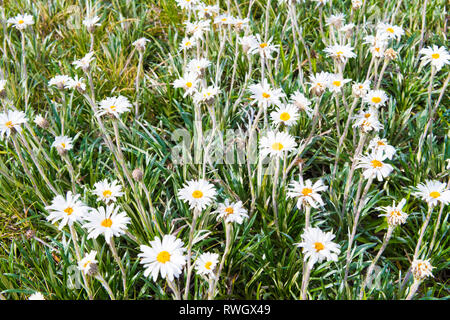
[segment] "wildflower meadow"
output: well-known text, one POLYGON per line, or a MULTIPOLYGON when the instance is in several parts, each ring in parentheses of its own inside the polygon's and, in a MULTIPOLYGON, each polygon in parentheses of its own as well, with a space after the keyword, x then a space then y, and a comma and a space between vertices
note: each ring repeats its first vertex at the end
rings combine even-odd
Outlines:
POLYGON ((450 57, 447 38, 449 2, 442 0, 137 0, 18 0, 0 2, 0 300, 388 300, 445 299, 449 297, 450 110, 448 90, 450 57))

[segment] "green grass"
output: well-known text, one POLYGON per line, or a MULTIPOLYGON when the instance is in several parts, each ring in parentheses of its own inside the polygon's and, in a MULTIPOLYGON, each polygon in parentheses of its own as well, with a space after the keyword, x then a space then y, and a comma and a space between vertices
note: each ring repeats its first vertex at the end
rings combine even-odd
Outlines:
MULTIPOLYGON (((342 216, 343 192, 359 133, 350 129, 341 153, 336 178, 331 179, 339 138, 336 131, 335 99, 327 91, 321 99, 318 135, 302 154, 304 179, 322 178, 335 192, 323 192, 324 210, 312 210, 312 225, 335 234, 342 251, 337 262, 325 262, 314 267, 308 289, 309 299, 357 299, 366 270, 382 243, 387 224, 376 208, 406 198, 407 223, 397 229, 378 263, 381 271, 378 286, 367 295, 367 299, 404 299, 411 281, 402 289, 400 285, 409 267, 427 210, 426 203, 412 195, 413 187, 429 178, 448 183, 449 175, 445 160, 450 158, 449 93, 444 94, 433 120, 431 144, 426 138, 419 160, 417 156, 419 140, 429 116, 427 105, 430 66, 419 67, 419 47, 423 0, 403 1, 393 22, 407 32, 392 47, 400 53, 398 59, 389 63, 380 86, 391 99, 381 110, 379 120, 385 126, 378 134, 396 148, 397 152, 391 163, 395 170, 382 182, 374 181, 358 225, 350 274, 350 293, 342 286, 351 220, 361 170, 355 170, 349 200, 342 216)), ((172 150, 179 142, 172 139, 174 130, 183 129, 194 133, 194 103, 170 84, 182 74, 183 54, 177 49, 184 34, 183 22, 187 17, 172 0, 126 1, 98 1, 97 7, 101 25, 95 29, 93 82, 97 101, 120 94, 134 102, 138 96, 142 116, 135 122, 133 111, 121 116, 120 136, 128 170, 141 168, 144 172, 143 180, 150 193, 157 219, 164 233, 173 233, 187 244, 193 213, 176 195, 186 180, 201 178, 201 165, 177 165, 172 158, 172 150), (149 39, 145 52, 139 96, 134 88, 139 56, 131 44, 141 36, 149 39)), ((31 130, 24 129, 24 135, 48 178, 62 195, 71 189, 72 183, 68 166, 51 145, 54 138, 51 132, 37 127, 31 120, 39 113, 50 122, 52 130, 60 134, 64 115, 64 134, 75 138, 74 149, 68 153, 76 175, 76 190, 88 206, 97 207, 96 198, 89 191, 95 183, 105 178, 118 180, 123 173, 115 168, 113 155, 104 141, 91 107, 85 98, 75 91, 64 90, 67 104, 62 114, 61 93, 47 83, 56 74, 86 76, 71 64, 89 51, 89 34, 84 27, 74 28, 67 21, 81 21, 85 14, 86 1, 18 1, 4 3, 6 19, 23 12, 34 16, 35 25, 25 31, 28 104, 26 112, 31 130)), ((10 138, 0 142, 0 294, 8 299, 25 299, 35 291, 42 292, 47 299, 88 299, 84 288, 72 289, 67 285, 76 260, 67 227, 60 231, 46 220, 45 206, 23 168, 10 138), (30 229, 54 250, 24 235, 30 229)), ((219 279, 217 299, 299 299, 302 279, 302 253, 293 243, 300 243, 305 224, 304 214, 286 194, 287 185, 278 184, 277 195, 280 235, 277 234, 272 203, 272 175, 260 180, 253 178, 256 191, 256 209, 251 217, 233 230, 232 246, 219 279)), ((229 33, 221 54, 218 29, 210 28, 207 57, 212 63, 205 77, 210 85, 216 77, 216 63, 219 59, 219 86, 223 92, 214 104, 219 130, 247 128, 250 96, 244 85, 251 60, 252 72, 248 85, 259 82, 261 71, 258 54, 249 59, 241 50, 235 55, 235 33, 229 33), (233 109, 241 90, 245 90, 242 101, 233 109), (234 87, 230 88, 235 61, 236 69, 234 87)), ((126 182, 126 195, 117 202, 132 220, 129 231, 133 238, 126 235, 115 239, 126 270, 129 299, 173 299, 165 281, 145 278, 138 258, 139 246, 161 235, 152 228, 146 228, 138 213, 138 201, 142 202, 150 216, 150 206, 141 187, 135 194, 126 182)), ((287 17, 287 7, 271 0, 268 34, 279 47, 279 57, 269 62, 267 77, 288 96, 300 88, 299 69, 309 78, 309 63, 298 66, 290 22, 282 33, 287 17)), ((448 206, 444 207, 440 218, 438 205, 424 235, 424 257, 431 259, 434 277, 423 281, 415 298, 428 299, 445 299, 449 296, 448 281, 449 251, 448 206), (435 244, 429 247, 437 225, 435 244)), ((352 44, 358 56, 348 62, 343 77, 362 82, 367 76, 371 55, 362 37, 373 33, 374 25, 384 18, 390 20, 397 2, 367 0, 365 14, 356 11, 352 22, 359 25, 361 32, 352 36, 352 44)), ((1 73, 7 81, 6 98, 2 99, 2 108, 15 108, 25 111, 25 92, 21 75, 21 33, 9 25, 1 36, 1 73)), ((251 197, 246 165, 226 164, 207 165, 205 177, 217 187, 219 203, 227 198, 242 200, 246 208, 250 209, 251 197)), ((314 72, 333 72, 334 63, 323 51, 325 47, 319 32, 319 11, 311 1, 297 5, 298 22, 307 46, 313 50, 311 65, 314 72)), ((118 299, 123 298, 122 276, 103 237, 88 241, 86 231, 77 224, 80 247, 86 252, 97 250, 100 270, 118 299)), ((212 232, 193 246, 194 254, 209 251, 223 254, 225 247, 224 225, 211 214, 215 206, 204 212, 198 229, 212 232)), ((444 8, 449 9, 444 0, 430 0, 426 14, 425 45, 446 46, 444 8)), ((256 0, 250 15, 251 34, 264 34, 266 1, 256 0)), ((48 204, 54 197, 25 148, 20 151, 48 204)), ((298 142, 307 137, 311 129, 311 120, 302 113, 299 122, 289 131, 298 142)), ((206 299, 208 283, 194 273, 189 298, 206 299)), ((324 17, 343 11, 349 23, 351 1, 335 1, 324 8, 324 17)), ((447 65, 434 78, 432 101, 436 102, 448 73, 447 65)), ((243 16, 247 15, 249 1, 231 1, 231 15, 238 16, 237 3, 243 16)), ((98 281, 90 281, 95 299, 109 299, 108 295, 98 281)), ((212 122, 207 109, 203 108, 203 132, 212 129, 212 122)), ((341 131, 349 113, 340 102, 341 131)), ((348 103, 352 103, 351 84, 343 91, 348 103)), ((288 175, 287 181, 297 179, 299 171, 297 166, 288 175)), ((112 121, 104 119, 106 128, 113 137, 112 121)), ((304 49, 300 44, 300 62, 307 59, 304 49)), ((220 1, 221 13, 227 9, 227 1, 220 1)), ((177 283, 184 289, 185 272, 177 283)), ((325 37, 330 33, 325 25, 325 37)))

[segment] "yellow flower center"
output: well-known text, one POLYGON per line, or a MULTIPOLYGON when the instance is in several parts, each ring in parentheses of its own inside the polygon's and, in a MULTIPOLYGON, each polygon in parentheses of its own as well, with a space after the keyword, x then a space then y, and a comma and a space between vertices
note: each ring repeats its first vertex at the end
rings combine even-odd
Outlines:
POLYGON ((291 117, 289 114, 290 113, 284 112, 280 114, 280 120, 285 121, 289 120, 291 117))
POLYGON ((379 146, 383 146, 386 144, 384 142, 380 141, 378 141, 377 144, 379 146))
POLYGON ((308 187, 304 188, 303 188, 301 192, 303 195, 303 196, 307 196, 312 193, 313 190, 310 188, 306 188, 308 187))
POLYGON ((73 213, 74 210, 72 209, 74 208, 68 207, 65 209, 64 208, 64 212, 69 216, 73 213))
POLYGON ((205 265, 205 268, 208 270, 212 269, 211 268, 212 262, 208 261, 205 265))
POLYGON ((90 260, 86 262, 83 266, 83 268, 85 268, 89 265, 91 261, 90 260))
POLYGON ((275 142, 277 143, 272 144, 272 149, 277 151, 281 151, 284 147, 281 143, 275 142))
POLYGON ((101 222, 101 226, 108 228, 110 228, 111 227, 113 222, 112 221, 111 219, 107 218, 105 219, 101 222))
POLYGON ((260 46, 260 48, 264 49, 264 48, 268 46, 268 44, 266 43, 261 43, 260 46))
POLYGON ((435 53, 431 55, 433 59, 439 59, 440 58, 440 54, 439 53, 435 53))
POLYGON ((225 22, 227 21, 227 18, 221 18, 223 19, 220 21, 225 22))
POLYGON ((190 88, 192 87, 192 82, 187 82, 186 85, 189 89, 190 88))
POLYGON ((371 163, 374 169, 375 168, 379 168, 383 166, 382 162, 381 162, 377 160, 372 160, 371 163))
POLYGON ((13 128, 13 122, 11 121, 7 121, 5 124, 5 126, 9 128, 13 128))
POLYGON ((229 215, 234 213, 234 209, 231 207, 227 207, 225 210, 226 214, 229 215))
POLYGON ((170 253, 166 251, 161 251, 157 256, 156 258, 158 262, 165 264, 166 262, 170 261, 170 257, 171 257, 170 253))
POLYGON ((374 103, 380 103, 381 102, 381 98, 379 97, 374 97, 370 100, 374 103))
POLYGON ((337 87, 340 87, 341 85, 341 81, 335 80, 337 81, 333 81, 332 84, 337 87))
POLYGON ((113 193, 109 190, 105 190, 104 192, 103 190, 103 196, 107 198, 111 196, 112 194, 113 193))
POLYGON ((267 99, 268 98, 270 98, 270 94, 269 94, 265 92, 264 93, 263 91, 262 96, 267 99))
POLYGON ((335 55, 341 56, 339 55, 343 55, 343 51, 339 51, 335 53, 337 54, 335 55))
POLYGON ((394 29, 390 27, 388 29, 387 27, 387 32, 392 33, 394 33, 394 29))
POLYGON ((66 144, 64 142, 62 143, 61 144, 62 148, 66 149, 64 148, 66 148, 66 144))
POLYGON ((18 24, 23 24, 24 22, 24 20, 20 20, 19 19, 18 24))
POLYGON ((114 105, 110 106, 110 109, 113 111, 117 110, 116 109, 116 107, 117 106, 114 105))
POLYGON ((367 113, 363 116, 367 119, 372 115, 369 113, 367 113))
POLYGON ((315 244, 314 242, 314 247, 316 250, 318 252, 324 249, 325 248, 323 244, 320 242, 316 242, 315 244))
POLYGON ((185 46, 190 46, 191 44, 190 40, 189 42, 188 40, 185 44, 185 46))
POLYGON ((400 217, 401 215, 400 211, 396 210, 393 210, 390 215, 393 216, 395 216, 400 217))
POLYGON ((430 193, 430 197, 435 198, 433 199, 438 199, 436 198, 440 197, 441 194, 439 192, 435 191, 434 191, 430 193))
POLYGON ((192 194, 193 197, 197 199, 202 198, 203 196, 203 192, 202 192, 199 190, 195 190, 192 194))

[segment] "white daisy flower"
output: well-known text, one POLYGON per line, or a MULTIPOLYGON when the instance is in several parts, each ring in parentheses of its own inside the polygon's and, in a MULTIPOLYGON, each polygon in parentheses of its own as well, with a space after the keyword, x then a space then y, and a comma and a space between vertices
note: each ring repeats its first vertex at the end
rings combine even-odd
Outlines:
POLYGON ((371 140, 368 147, 374 151, 380 151, 387 155, 386 156, 386 157, 391 160, 396 152, 396 149, 392 146, 388 144, 387 139, 381 139, 378 135, 371 140))
POLYGON ((277 51, 277 45, 273 45, 271 44, 272 38, 271 38, 267 41, 265 41, 261 40, 261 36, 258 34, 255 35, 256 42, 252 48, 251 46, 249 53, 253 54, 257 52, 262 56, 263 56, 267 59, 273 59, 272 54, 272 53, 277 51))
POLYGON ((282 91, 282 89, 272 89, 267 80, 268 79, 264 79, 263 83, 254 84, 249 87, 249 91, 252 93, 251 98, 253 99, 252 104, 258 102, 264 109, 272 105, 280 106, 281 102, 280 99, 286 96, 282 91))
POLYGON ((224 219, 226 223, 231 223, 235 222, 238 224, 242 224, 244 218, 248 218, 247 211, 243 206, 242 200, 237 202, 231 203, 227 198, 224 203, 219 204, 218 209, 214 212, 218 213, 217 220, 224 219))
POLYGON ((69 81, 65 84, 65 88, 72 89, 76 89, 83 92, 86 90, 86 84, 83 82, 84 78, 78 78, 77 74, 73 79, 69 79, 69 81))
POLYGON ((145 50, 146 44, 146 43, 150 41, 150 40, 144 37, 142 37, 133 42, 132 45, 137 49, 142 51, 145 50))
POLYGON ((127 112, 132 108, 132 105, 127 98, 121 95, 120 95, 116 97, 109 97, 100 101, 99 105, 99 109, 97 113, 98 117, 99 116, 106 114, 114 115, 118 119, 122 113, 127 112))
POLYGON ((387 38, 384 34, 377 33, 376 36, 369 35, 369 36, 364 37, 364 44, 369 44, 370 46, 370 50, 371 54, 375 57, 380 58, 384 57, 384 53, 388 45, 387 38))
POLYGON ((260 139, 260 153, 263 158, 268 155, 272 157, 282 157, 285 153, 289 152, 294 151, 297 144, 294 138, 289 134, 285 132, 281 132, 269 131, 266 135, 260 139))
POLYGON ((192 59, 187 65, 187 70, 188 72, 197 73, 197 75, 200 75, 207 67, 211 65, 211 62, 208 60, 204 58, 200 58, 202 59, 192 59))
POLYGON ((188 72, 182 77, 174 81, 172 85, 176 88, 183 88, 185 91, 183 97, 194 94, 196 91, 197 84, 199 83, 198 74, 195 72, 188 72))
POLYGON ((388 38, 393 39, 400 39, 402 35, 406 34, 405 33, 403 29, 401 27, 394 25, 386 23, 379 23, 377 26, 377 32, 378 32, 384 35, 388 38))
POLYGON ((282 104, 281 106, 277 107, 277 109, 270 114, 272 120, 275 125, 281 124, 282 123, 287 126, 291 126, 293 125, 298 121, 299 117, 298 108, 295 106, 291 104, 282 104))
POLYGON ((241 30, 245 28, 248 28, 249 20, 248 18, 240 19, 242 18, 233 18, 232 24, 233 24, 236 30, 241 30))
POLYGON ((425 64, 425 65, 429 63, 436 68, 437 72, 438 71, 445 65, 449 64, 450 56, 449 52, 448 52, 444 46, 439 47, 435 45, 431 47, 424 48, 419 51, 419 55, 420 54, 424 56, 421 58, 423 64, 425 64))
POLYGON ((216 24, 220 26, 228 25, 233 23, 233 17, 229 15, 223 14, 218 16, 214 18, 214 24, 216 24))
POLYGON ((427 277, 433 277, 432 273, 432 269, 434 269, 434 268, 429 261, 429 259, 425 260, 416 259, 412 262, 411 269, 413 275, 416 280, 422 280, 427 277))
POLYGON ((352 0, 352 8, 356 10, 357 9, 361 8, 363 3, 362 0, 352 0))
POLYGON ((335 44, 337 45, 333 45, 326 47, 324 51, 327 53, 327 56, 331 57, 340 61, 344 61, 345 59, 352 58, 356 57, 356 55, 353 51, 353 47, 347 44, 348 45, 341 45, 335 44))
POLYGON ((368 111, 365 111, 361 110, 359 114, 355 117, 354 117, 356 120, 353 126, 354 127, 358 127, 361 131, 366 133, 372 131, 378 132, 379 130, 383 128, 383 126, 378 120, 378 113, 376 109, 372 107, 370 107, 368 111))
POLYGON ((20 14, 16 16, 16 17, 8 19, 6 23, 13 24, 16 29, 21 30, 25 29, 27 26, 32 25, 34 24, 34 20, 32 15, 26 14, 22 15, 20 14))
POLYGON ((382 106, 384 106, 388 99, 388 97, 384 90, 371 90, 364 96, 363 101, 367 103, 371 106, 378 108, 382 106))
POLYGON ((450 190, 448 190, 446 184, 436 180, 426 180, 425 183, 419 184, 416 188, 418 191, 414 193, 414 195, 421 198, 428 203, 429 206, 436 206, 440 202, 446 206, 450 201, 450 190))
POLYGON ((3 93, 5 91, 6 87, 7 80, 2 79, 1 81, 0 79, 0 93, 3 93))
POLYGON ((93 32, 95 26, 99 26, 102 24, 98 23, 100 20, 101 19, 97 16, 92 16, 94 17, 85 17, 85 18, 82 22, 83 25, 87 28, 89 32, 93 32))
POLYGON ((405 223, 408 216, 407 213, 403 212, 403 208, 406 203, 406 199, 402 199, 398 205, 395 205, 395 200, 391 206, 382 207, 376 208, 385 212, 385 213, 378 216, 382 216, 386 217, 388 224, 393 227, 400 225, 405 223))
POLYGON ((238 40, 242 47, 243 52, 253 54, 257 52, 257 51, 252 50, 251 52, 250 50, 255 47, 258 46, 258 42, 257 38, 253 35, 248 35, 250 36, 245 36, 238 38, 238 40))
POLYGON ((7 139, 11 133, 15 131, 21 132, 21 124, 25 123, 28 121, 24 112, 11 110, 7 110, 0 114, 0 137, 3 141, 5 134, 7 139))
POLYGON ((150 246, 144 245, 140 246, 141 253, 137 255, 142 259, 140 263, 144 265, 144 276, 148 277, 150 274, 155 282, 158 278, 159 273, 162 278, 172 281, 179 276, 182 272, 183 267, 186 263, 186 258, 184 254, 186 249, 183 247, 184 243, 180 239, 176 239, 173 235, 164 235, 162 241, 159 237, 155 237, 155 239, 150 242, 150 246))
POLYGON ((114 202, 118 199, 116 198, 125 194, 121 191, 122 187, 117 180, 113 180, 110 184, 107 179, 103 179, 105 180, 95 183, 94 186, 95 190, 93 190, 93 193, 98 196, 97 201, 104 201, 105 203, 114 202))
POLYGON ((45 298, 42 293, 38 292, 36 292, 34 293, 28 297, 28 300, 45 300, 45 298))
POLYGON ((86 254, 85 257, 78 262, 78 269, 84 273, 86 275, 88 275, 90 273, 91 269, 94 265, 98 263, 98 262, 96 259, 97 251, 93 250, 86 254))
POLYGON ((72 80, 71 77, 70 77, 66 75, 58 75, 54 77, 50 79, 50 80, 48 83, 49 86, 55 86, 59 89, 64 89, 68 83, 72 80))
POLYGON ((67 136, 56 136, 54 141, 51 146, 52 147, 54 147, 60 150, 64 150, 67 151, 72 149, 73 147, 73 139, 67 136))
POLYGON ((344 79, 341 75, 337 74, 331 74, 329 78, 328 87, 331 92, 337 93, 341 93, 342 89, 344 85, 345 84, 351 81, 351 79, 344 79))
POLYGON ((355 26, 355 24, 353 23, 348 23, 350 24, 346 24, 342 26, 339 30, 344 33, 350 35, 355 26))
POLYGON ((200 19, 212 17, 211 16, 218 13, 219 11, 219 7, 216 5, 207 5, 203 3, 199 3, 196 8, 198 16, 200 19))
POLYGON ((307 179, 309 180, 299 182, 294 180, 289 184, 289 188, 287 194, 288 198, 292 198, 297 200, 297 208, 301 210, 304 206, 310 206, 316 208, 324 206, 324 202, 323 202, 319 193, 327 190, 328 186, 324 185, 321 179, 318 180, 313 184, 311 180, 307 179))
POLYGON ((385 163, 384 161, 387 157, 383 152, 377 151, 379 152, 373 152, 365 156, 360 156, 358 159, 359 163, 357 164, 356 168, 360 168, 364 169, 363 174, 364 178, 368 179, 371 177, 376 178, 381 181, 389 175, 393 171, 393 167, 389 164, 385 163))
POLYGON ((371 80, 367 80, 362 83, 357 83, 355 82, 352 86, 352 93, 357 97, 364 97, 370 89, 371 80))
POLYGON ((34 123, 40 127, 45 129, 49 127, 49 123, 48 122, 44 117, 40 115, 36 115, 35 120, 34 118, 34 123))
POLYGON ((341 13, 337 13, 339 14, 331 15, 325 19, 326 23, 326 25, 330 26, 331 25, 337 28, 340 28, 345 21, 345 14, 341 13))
POLYGON ((186 9, 189 10, 193 9, 195 5, 197 5, 199 1, 197 0, 176 0, 177 5, 182 9, 186 9))
POLYGON ((323 6, 332 0, 312 0, 316 2, 317 2, 317 6, 323 6))
POLYGON ((191 209, 196 209, 200 211, 204 209, 210 205, 215 199, 217 193, 214 185, 203 179, 197 180, 191 180, 185 183, 182 188, 178 191, 178 197, 185 202, 188 203, 191 209))
POLYGON ((307 98, 304 96, 305 95, 298 90, 297 91, 293 93, 290 97, 290 103, 296 106, 300 110, 305 112, 309 118, 312 118, 313 114, 313 109, 309 107, 311 105, 311 101, 307 98))
POLYGON ((326 89, 328 85, 330 77, 330 74, 327 72, 321 72, 310 76, 310 81, 309 83, 311 84, 310 91, 311 91, 316 95, 321 95, 326 89))
POLYGON ((196 260, 195 265, 195 270, 196 268, 198 274, 201 275, 214 276, 214 270, 218 263, 218 261, 219 255, 215 253, 211 253, 207 252, 200 255, 196 260))
POLYGON ((318 228, 306 228, 305 232, 302 235, 302 242, 294 244, 297 246, 303 248, 302 252, 304 253, 304 260, 308 262, 309 267, 312 268, 316 262, 321 262, 324 260, 328 260, 337 261, 340 253, 340 246, 332 241, 336 236, 331 232, 326 233, 322 231, 318 228))
POLYGON ((95 239, 101 234, 103 234, 107 243, 110 244, 111 238, 115 236, 120 236, 126 232, 128 223, 131 223, 131 219, 123 212, 119 212, 121 208, 112 204, 104 207, 100 207, 97 209, 91 207, 89 214, 84 216, 85 223, 84 221, 83 227, 87 229, 88 235, 87 239, 95 239))
POLYGON ((215 97, 220 93, 220 89, 217 87, 213 86, 209 86, 209 87, 201 89, 201 91, 194 94, 194 102, 198 104, 199 103, 204 102, 209 103, 213 101, 214 101, 215 97))
POLYGON ((187 49, 189 49, 195 46, 196 44, 196 39, 192 37, 184 37, 180 45, 180 50, 187 49))
POLYGON ((194 39, 203 39, 203 35, 210 30, 210 21, 208 20, 201 20, 193 22, 185 21, 184 23, 186 27, 186 32, 187 34, 191 34, 194 39))
POLYGON ((59 222, 59 231, 66 225, 72 226, 75 221, 81 221, 82 219, 87 213, 89 209, 80 199, 79 201, 80 195, 77 194, 73 195, 71 191, 67 191, 66 197, 59 195, 55 196, 50 205, 45 207, 49 214, 46 219, 52 223, 59 222))
POLYGON ((90 67, 90 63, 94 60, 93 54, 94 56, 94 52, 89 52, 82 58, 78 60, 76 60, 71 64, 75 65, 75 69, 81 68, 83 71, 87 71, 90 67))

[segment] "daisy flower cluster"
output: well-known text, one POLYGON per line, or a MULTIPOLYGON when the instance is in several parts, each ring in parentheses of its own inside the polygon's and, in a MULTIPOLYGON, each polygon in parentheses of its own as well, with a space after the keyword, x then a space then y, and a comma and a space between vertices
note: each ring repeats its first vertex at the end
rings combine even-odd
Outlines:
MULTIPOLYGON (((83 285, 72 290, 69 297, 124 299, 138 297, 194 299, 291 296, 302 300, 329 297, 353 299, 355 290, 359 292, 359 299, 387 297, 410 299, 418 292, 428 297, 435 292, 418 291, 419 285, 428 285, 443 265, 442 238, 447 232, 446 215, 450 201, 449 167, 444 126, 447 120, 442 107, 447 101, 449 52, 428 27, 427 2, 423 4, 424 17, 412 13, 405 19, 404 2, 353 0, 338 4, 330 0, 218 2, 195 0, 160 1, 149 6, 87 6, 76 28, 57 27, 49 34, 46 20, 32 1, 24 7, 29 13, 13 13, 11 5, 5 4, 4 65, 0 73, 0 168, 5 210, 31 225, 25 239, 51 251, 52 281, 38 279, 35 288, 3 290, 0 282, 0 295, 25 291, 29 300, 64 298, 67 290, 44 288, 39 284, 63 283, 74 265, 83 285), (375 290, 369 284, 376 267, 381 266, 387 290, 375 290), (379 8, 387 10, 380 18, 371 14, 379 8), (399 279, 391 276, 404 267, 399 279), (178 150, 185 161, 177 163, 178 150), (395 243, 396 250, 384 250, 395 243)), ((13 284, 32 286, 31 281, 16 282, 25 275, 15 275, 14 263, 5 263, 0 269, 13 284)))

